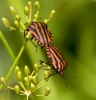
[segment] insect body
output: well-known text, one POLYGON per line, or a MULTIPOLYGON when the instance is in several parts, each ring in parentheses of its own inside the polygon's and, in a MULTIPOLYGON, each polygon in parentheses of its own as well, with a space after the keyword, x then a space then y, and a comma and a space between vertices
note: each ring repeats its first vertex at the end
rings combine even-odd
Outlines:
POLYGON ((37 43, 43 47, 46 45, 50 45, 53 39, 52 34, 49 30, 47 24, 46 24, 42 22, 32 22, 25 31, 24 34, 25 37, 28 33, 29 31, 31 35, 30 40, 32 41, 33 38, 37 43))
POLYGON ((53 66, 54 69, 56 73, 58 73, 63 77, 64 76, 67 65, 66 61, 64 59, 59 51, 56 47, 52 45, 48 46, 47 45, 45 46, 48 57, 53 66))

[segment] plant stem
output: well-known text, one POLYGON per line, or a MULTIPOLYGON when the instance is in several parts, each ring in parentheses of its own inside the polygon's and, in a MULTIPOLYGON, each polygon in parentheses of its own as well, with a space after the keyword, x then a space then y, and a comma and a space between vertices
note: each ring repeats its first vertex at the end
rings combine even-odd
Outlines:
POLYGON ((20 25, 21 25, 23 29, 27 29, 26 28, 22 21, 20 21, 20 25))
MULTIPOLYGON (((26 39, 22 47, 21 48, 21 49, 14 62, 8 73, 5 78, 7 80, 11 73, 13 69, 16 65, 22 54, 25 48, 27 41, 26 39)), ((0 91, 2 89, 3 85, 2 83, 0 86, 0 91)))
POLYGON ((44 80, 40 82, 37 86, 37 90, 38 89, 43 86, 46 82, 45 78, 44 80))
POLYGON ((5 38, 2 32, 0 30, 0 37, 6 48, 13 60, 14 61, 15 60, 15 56, 13 52, 5 38))

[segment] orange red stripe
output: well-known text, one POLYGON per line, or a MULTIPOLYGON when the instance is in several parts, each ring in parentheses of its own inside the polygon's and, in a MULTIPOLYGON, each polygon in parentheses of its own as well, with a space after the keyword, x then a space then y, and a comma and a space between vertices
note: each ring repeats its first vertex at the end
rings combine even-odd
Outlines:
POLYGON ((49 30, 47 24, 46 24, 42 22, 33 22, 28 26, 27 31, 31 31, 30 32, 32 35, 32 39, 34 39, 38 44, 42 46, 49 45, 50 45, 53 39, 52 34, 49 30))
POLYGON ((63 57, 62 56, 58 49, 54 46, 53 45, 47 46, 48 45, 45 46, 48 57, 54 68, 54 70, 62 76, 64 76, 66 68, 67 68, 67 63, 63 57))
POLYGON ((62 56, 58 49, 54 46, 51 44, 53 39, 53 38, 52 34, 48 28, 47 24, 46 24, 42 22, 32 22, 28 27, 25 32, 25 36, 26 35, 28 32, 29 31, 31 32, 29 33, 33 36, 29 38, 31 39, 30 40, 34 39, 37 43, 43 47, 44 45, 49 59, 52 64, 54 69, 56 73, 58 73, 62 76, 64 76, 66 68, 67 68, 67 64, 65 60, 62 56), (27 33, 26 32, 27 31, 27 33))

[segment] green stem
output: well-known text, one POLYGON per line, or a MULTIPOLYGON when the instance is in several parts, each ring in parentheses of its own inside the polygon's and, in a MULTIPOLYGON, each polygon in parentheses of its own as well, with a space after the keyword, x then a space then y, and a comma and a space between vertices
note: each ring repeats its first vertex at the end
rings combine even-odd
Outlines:
POLYGON ((15 60, 15 56, 9 45, 4 36, 2 32, 0 30, 0 37, 6 48, 13 60, 15 60))
POLYGON ((21 86, 24 91, 27 91, 25 87, 21 81, 19 81, 20 86, 21 86))
POLYGON ((45 78, 44 80, 40 82, 37 86, 37 90, 38 89, 43 86, 46 82, 45 78))
MULTIPOLYGON (((7 80, 11 73, 13 69, 16 65, 22 54, 25 48, 27 41, 26 39, 22 47, 21 48, 21 49, 14 62, 11 68, 5 78, 7 80)), ((3 85, 2 83, 0 86, 0 91, 2 89, 3 85)))
POLYGON ((20 21, 20 25, 21 25, 23 29, 27 29, 26 28, 22 21, 20 21))
POLYGON ((46 96, 44 95, 35 95, 40 97, 41 96, 46 96))
POLYGON ((31 23, 31 21, 32 17, 31 19, 32 15, 32 5, 29 5, 30 13, 29 18, 31 23))

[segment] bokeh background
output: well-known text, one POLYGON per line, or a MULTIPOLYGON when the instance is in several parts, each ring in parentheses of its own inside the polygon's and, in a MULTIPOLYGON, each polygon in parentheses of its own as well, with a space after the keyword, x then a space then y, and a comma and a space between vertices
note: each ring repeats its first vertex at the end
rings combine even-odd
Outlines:
MULTIPOLYGON (((30 99, 33 100, 52 100, 50 99, 59 100, 96 100, 96 0, 38 0, 40 3, 41 7, 39 17, 40 17, 39 21, 42 21, 46 18, 48 18, 50 12, 53 8, 56 12, 53 18, 48 22, 48 26, 53 35, 53 45, 55 45, 60 51, 68 63, 68 66, 66 70, 66 74, 63 79, 59 74, 58 76, 58 74, 51 77, 49 81, 38 91, 38 94, 43 94, 45 90, 45 87, 48 86, 51 88, 51 92, 49 96, 45 97, 34 97, 30 99), (67 88, 66 86, 67 83, 67 88)), ((9 8, 10 6, 14 6, 18 11, 18 12, 21 17, 23 22, 25 22, 24 8, 27 4, 28 0, 4 0, 0 1, 0 29, 8 42, 14 53, 16 57, 24 41, 24 39, 23 34, 17 31, 11 31, 7 28, 4 25, 2 21, 2 17, 5 17, 9 19, 13 26, 14 21, 14 17, 11 13, 9 8)), ((42 51, 41 51, 39 46, 38 48, 38 52, 36 52, 36 49, 33 44, 29 41, 19 61, 19 66, 20 66, 22 70, 24 66, 28 65, 32 71, 33 66, 34 62, 39 64, 39 60, 41 59, 47 61, 48 61, 48 59, 44 47, 42 51)), ((14 61, 11 58, 3 43, 0 38, 0 77, 5 76, 8 72, 14 61)), ((0 100, 8 100, 8 96, 11 100, 19 100, 24 99, 24 96, 20 96, 15 94, 13 91, 9 92, 9 90, 4 87, 0 92, 0 100)), ((11 75, 8 80, 8 84, 13 87, 16 83, 16 79, 13 71, 11 75)), ((33 14, 36 13, 36 9, 34 5, 35 0, 31 0, 33 6, 32 8, 33 14)), ((43 76, 41 72, 38 78, 39 80, 43 79, 43 76)))

